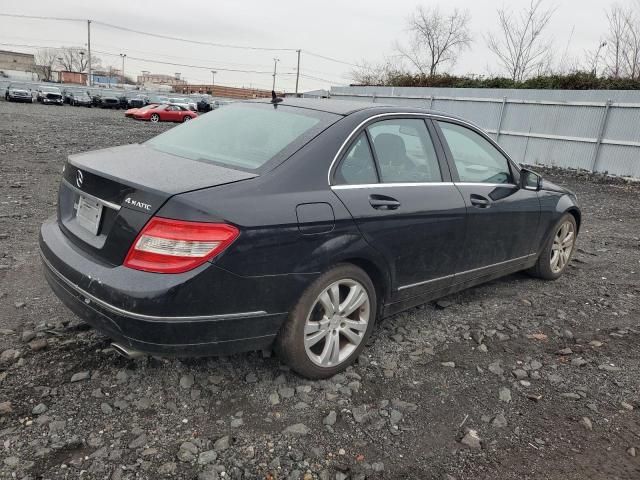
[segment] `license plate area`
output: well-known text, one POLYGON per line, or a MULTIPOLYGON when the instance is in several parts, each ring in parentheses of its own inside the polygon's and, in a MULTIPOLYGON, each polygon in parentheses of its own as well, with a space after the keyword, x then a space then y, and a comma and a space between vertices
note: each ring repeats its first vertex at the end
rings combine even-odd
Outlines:
POLYGON ((82 195, 79 194, 76 212, 76 220, 78 225, 89 231, 94 235, 98 234, 103 211, 103 205, 82 195))

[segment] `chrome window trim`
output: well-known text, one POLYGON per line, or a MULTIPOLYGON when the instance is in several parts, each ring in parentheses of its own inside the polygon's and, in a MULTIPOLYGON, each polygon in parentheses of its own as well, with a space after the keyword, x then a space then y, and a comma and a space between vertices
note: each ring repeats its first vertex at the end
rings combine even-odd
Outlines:
POLYGON ((121 206, 111 202, 101 199, 82 190, 73 185, 67 180, 63 178, 62 181, 67 187, 79 194, 83 196, 87 197, 96 202, 104 206, 112 209, 118 211, 121 209, 121 206))
POLYGON ((519 170, 520 168, 511 158, 506 151, 477 126, 469 122, 457 118, 435 113, 403 112, 394 112, 392 113, 383 113, 371 116, 364 120, 354 128, 341 145, 334 157, 328 169, 327 178, 328 186, 333 187, 331 180, 331 175, 334 167, 347 145, 352 139, 355 134, 360 132, 361 128, 366 124, 376 119, 388 117, 396 117, 401 116, 418 117, 455 122, 467 126, 477 133, 479 133, 484 137, 490 141, 491 145, 498 149, 513 166, 519 170))
POLYGON ((92 302, 115 314, 139 320, 148 321, 211 321, 262 316, 270 315, 263 311, 259 311, 213 315, 189 316, 156 316, 140 314, 119 308, 104 301, 87 292, 65 277, 47 260, 41 251, 40 255, 43 262, 56 277, 77 293, 84 297, 85 301, 88 305, 92 302))
POLYGON ((332 185, 330 189, 334 190, 357 189, 368 188, 377 188, 400 187, 432 186, 452 186, 456 185, 452 182, 398 182, 396 183, 385 183, 363 184, 350 184, 332 185))
POLYGON ((488 269, 494 267, 516 262, 532 257, 537 255, 537 253, 534 253, 508 260, 485 266, 472 269, 441 277, 398 287, 396 291, 400 291, 411 288, 428 284, 434 282, 447 279, 454 278, 454 277, 488 269))

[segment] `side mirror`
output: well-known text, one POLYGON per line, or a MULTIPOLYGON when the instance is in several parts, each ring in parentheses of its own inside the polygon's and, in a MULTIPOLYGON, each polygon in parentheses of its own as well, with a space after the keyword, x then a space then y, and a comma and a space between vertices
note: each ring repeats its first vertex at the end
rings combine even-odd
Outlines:
POLYGON ((538 174, 528 169, 524 168, 520 172, 520 188, 533 191, 540 191, 542 182, 542 177, 538 174))

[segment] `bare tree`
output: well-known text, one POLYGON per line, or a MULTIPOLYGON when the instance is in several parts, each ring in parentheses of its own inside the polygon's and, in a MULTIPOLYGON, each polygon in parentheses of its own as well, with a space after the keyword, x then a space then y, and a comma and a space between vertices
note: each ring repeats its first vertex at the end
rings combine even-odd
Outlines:
POLYGON ((555 8, 543 9, 543 0, 531 0, 529 6, 516 14, 505 8, 497 9, 500 29, 500 34, 489 33, 486 38, 488 47, 498 58, 500 64, 512 80, 521 81, 533 74, 545 73, 550 65, 552 57, 551 42, 546 40, 543 36, 543 32, 548 25, 554 13, 555 8))
POLYGON ((606 14, 608 22, 608 32, 606 37, 607 47, 605 55, 605 60, 608 74, 617 79, 623 75, 624 52, 626 45, 628 33, 628 24, 627 19, 631 14, 630 10, 618 4, 614 4, 606 14))
POLYGON ((633 12, 629 12, 629 14, 625 19, 627 26, 627 33, 624 46, 622 53, 625 71, 625 74, 632 79, 636 79, 640 78, 640 22, 637 17, 633 12))
POLYGON ((449 14, 444 13, 437 7, 428 7, 418 6, 409 19, 408 30, 411 36, 407 47, 397 43, 396 48, 400 54, 410 62, 420 74, 433 76, 446 65, 450 66, 454 65, 460 52, 469 47, 472 41, 469 27, 470 16, 468 11, 455 9, 449 14))
POLYGON ((43 81, 51 81, 53 78, 53 74, 54 68, 58 61, 58 53, 56 49, 48 48, 38 50, 35 55, 36 71, 43 81))
MULTIPOLYGON (((87 68, 88 58, 84 49, 77 47, 66 47, 59 50, 59 62, 62 68, 67 71, 82 72, 87 68)), ((95 60, 96 59, 92 59, 94 64, 95 60)))

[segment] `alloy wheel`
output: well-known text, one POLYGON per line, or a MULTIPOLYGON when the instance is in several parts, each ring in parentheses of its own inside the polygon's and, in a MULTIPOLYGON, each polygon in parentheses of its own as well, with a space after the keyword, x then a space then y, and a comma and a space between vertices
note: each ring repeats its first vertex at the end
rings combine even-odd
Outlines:
POLYGON ((319 294, 306 320, 304 331, 304 344, 306 353, 309 359, 315 364, 322 367, 333 367, 342 363, 350 357, 362 341, 366 333, 371 314, 369 296, 364 286, 356 280, 350 279, 342 279, 331 284, 319 294))
POLYGON ((569 261, 574 247, 575 239, 575 230, 574 226, 571 222, 567 221, 560 226, 555 236, 552 247, 552 253, 550 261, 551 269, 553 273, 559 273, 565 268, 569 261))
POLYGON ((151 114, 150 121, 156 123, 154 122, 158 122, 160 118, 159 117, 157 114, 153 114, 152 116, 151 114))

